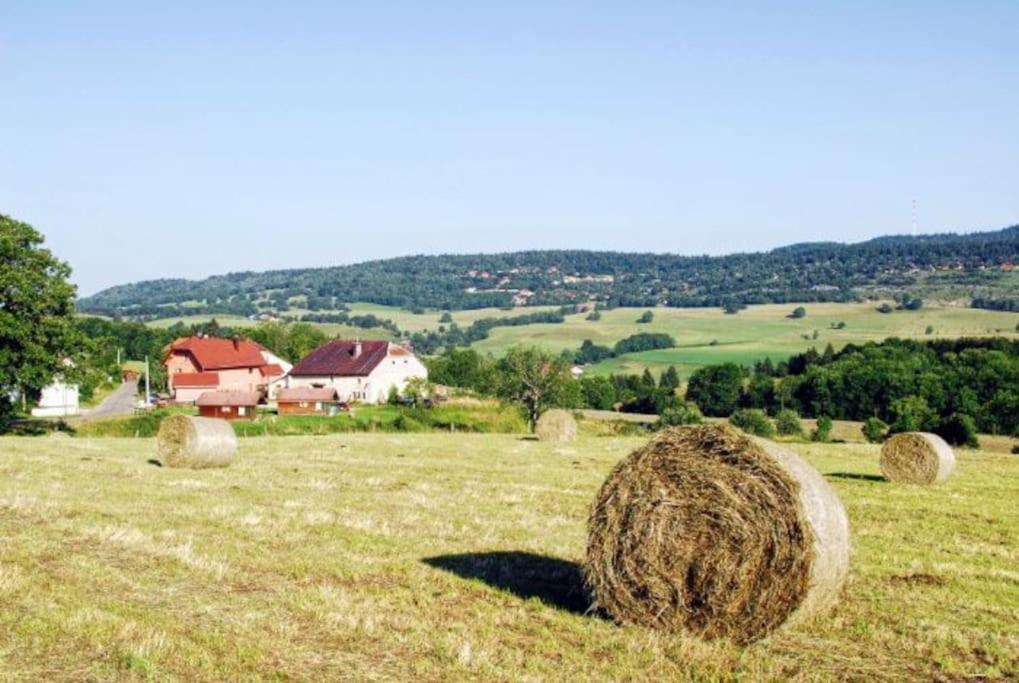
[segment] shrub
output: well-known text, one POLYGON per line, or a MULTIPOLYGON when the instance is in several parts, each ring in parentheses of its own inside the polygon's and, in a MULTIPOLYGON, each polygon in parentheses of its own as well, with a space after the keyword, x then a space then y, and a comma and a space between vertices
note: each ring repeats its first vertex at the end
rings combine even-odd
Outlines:
POLYGON ((599 310, 594 310, 587 315, 586 320, 589 321, 599 321, 601 318, 601 314, 599 310))
POLYGON ((636 323, 644 324, 651 323, 654 318, 654 313, 649 310, 641 314, 641 316, 637 319, 636 323))
POLYGON ((698 424, 703 423, 703 416, 696 404, 690 401, 682 401, 677 406, 665 409, 661 415, 659 425, 665 427, 698 424))
POLYGON ((763 410, 755 409, 741 409, 736 411, 730 416, 729 421, 732 425, 748 433, 764 437, 773 437, 776 429, 763 410))
POLYGON ((820 416, 817 420, 816 428, 811 432, 811 441, 826 443, 831 441, 831 433, 833 425, 831 418, 824 416, 820 416))
POLYGON ((794 309, 790 315, 791 318, 798 319, 805 318, 807 313, 805 307, 799 306, 794 309))
POLYGON ((882 443, 886 436, 888 425, 878 417, 870 417, 863 423, 862 432, 866 440, 870 443, 882 443))
POLYGON ((889 303, 885 302, 880 305, 876 310, 881 313, 886 314, 893 313, 894 309, 889 303))
POLYGON ((794 411, 790 409, 783 409, 776 416, 775 422, 778 434, 792 436, 803 436, 803 430, 800 416, 794 411))
POLYGON ((963 413, 954 413, 943 421, 933 430, 951 445, 975 448, 979 447, 976 424, 972 417, 963 413))

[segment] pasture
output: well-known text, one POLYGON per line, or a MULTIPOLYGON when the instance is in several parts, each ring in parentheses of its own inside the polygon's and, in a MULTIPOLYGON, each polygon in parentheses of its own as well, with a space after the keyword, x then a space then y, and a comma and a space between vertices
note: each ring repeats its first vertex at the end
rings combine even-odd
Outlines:
POLYGON ((474 345, 477 350, 500 355, 513 345, 523 343, 538 344, 555 351, 577 349, 585 338, 609 347, 622 338, 641 332, 665 332, 677 340, 676 348, 629 354, 599 363, 588 370, 591 374, 640 373, 647 366, 657 373, 674 364, 684 378, 703 365, 727 362, 749 364, 770 356, 775 362, 813 347, 821 350, 830 342, 837 349, 847 344, 881 340, 894 336, 906 338, 956 338, 966 336, 999 336, 1016 337, 1019 314, 955 307, 926 307, 918 311, 897 311, 887 314, 878 313, 874 303, 859 304, 803 304, 807 311, 806 318, 794 319, 786 317, 798 304, 752 306, 733 316, 715 308, 655 308, 653 323, 639 324, 635 321, 645 309, 623 308, 602 312, 600 321, 587 321, 584 315, 572 315, 562 324, 541 324, 493 329, 489 338, 474 345), (831 329, 840 322, 846 323, 844 329, 831 329), (934 331, 927 335, 928 325, 934 331))
POLYGON ((838 490, 850 516, 855 551, 843 599, 831 615, 776 634, 746 649, 638 628, 621 628, 587 613, 580 573, 588 506, 611 466, 643 439, 586 436, 571 444, 546 444, 512 435, 346 434, 317 437, 245 438, 234 466, 224 470, 171 470, 147 464, 156 449, 153 439, 1 438, 0 453, 0 671, 13 680, 172 678, 191 680, 256 679, 612 679, 918 679, 1007 678, 1019 675, 1019 458, 962 450, 956 474, 944 484, 925 488, 891 485, 879 479, 877 446, 793 444, 838 490))

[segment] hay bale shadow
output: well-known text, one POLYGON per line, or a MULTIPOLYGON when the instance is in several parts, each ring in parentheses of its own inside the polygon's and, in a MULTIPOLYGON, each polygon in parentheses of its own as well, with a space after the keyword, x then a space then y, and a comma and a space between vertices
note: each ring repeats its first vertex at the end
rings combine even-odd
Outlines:
POLYGON ((826 477, 864 481, 879 482, 884 482, 886 481, 884 477, 879 475, 845 472, 826 473, 826 477))
POLYGON ((524 599, 537 598, 549 606, 576 614, 588 614, 591 601, 584 586, 583 570, 579 564, 561 559, 520 551, 499 551, 491 552, 455 554, 426 558, 421 561, 428 565, 470 579, 475 579, 524 599))

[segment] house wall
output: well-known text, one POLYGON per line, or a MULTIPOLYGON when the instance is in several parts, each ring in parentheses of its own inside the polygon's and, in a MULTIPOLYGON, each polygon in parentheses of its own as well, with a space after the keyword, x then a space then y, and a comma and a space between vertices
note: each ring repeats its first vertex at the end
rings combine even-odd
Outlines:
POLYGON ((264 391, 268 381, 257 368, 238 368, 222 370, 211 370, 218 374, 219 382, 217 386, 195 387, 177 387, 173 385, 173 375, 183 373, 195 373, 201 371, 193 361, 189 353, 173 353, 166 362, 169 383, 174 393, 174 400, 179 403, 186 403, 193 402, 201 393, 214 390, 241 391, 264 391))
POLYGON ((319 401, 287 401, 278 404, 278 412, 282 415, 288 414, 293 415, 323 415, 328 413, 330 403, 319 401))
POLYGON ((215 387, 181 387, 174 390, 174 402, 179 403, 194 403, 201 394, 215 390, 215 387))
POLYGON ((416 357, 408 353, 396 355, 391 353, 367 377, 287 376, 287 387, 305 387, 322 386, 335 388, 340 401, 359 401, 367 403, 382 403, 387 400, 390 388, 394 386, 402 393, 408 380, 415 377, 427 378, 427 369, 416 357))
POLYGON ((255 406, 199 406, 199 415, 205 417, 216 418, 228 420, 237 420, 242 419, 251 420, 256 416, 257 410, 255 406))
POLYGON ((79 414, 79 390, 77 385, 69 385, 58 381, 42 389, 37 406, 31 410, 32 416, 41 417, 73 416, 79 414))

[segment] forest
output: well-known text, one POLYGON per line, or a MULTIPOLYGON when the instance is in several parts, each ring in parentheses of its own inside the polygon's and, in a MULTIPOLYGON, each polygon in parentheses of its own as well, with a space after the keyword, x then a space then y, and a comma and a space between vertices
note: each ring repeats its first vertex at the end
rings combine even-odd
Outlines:
POLYGON ((1019 260, 1019 225, 992 232, 880 238, 855 244, 805 243, 764 252, 709 256, 583 251, 534 251, 486 255, 409 256, 334 267, 234 273, 200 280, 164 279, 117 286, 77 301, 79 311, 140 319, 207 313, 253 315, 262 312, 285 313, 293 307, 314 311, 342 311, 345 303, 365 302, 417 310, 426 308, 455 310, 510 306, 515 303, 564 305, 594 300, 610 306, 718 306, 735 309, 748 304, 858 300, 862 297, 903 295, 922 287, 928 296, 942 287, 948 293, 963 280, 979 279, 982 305, 1007 306, 1016 298, 1015 283, 1009 271, 1019 260))

